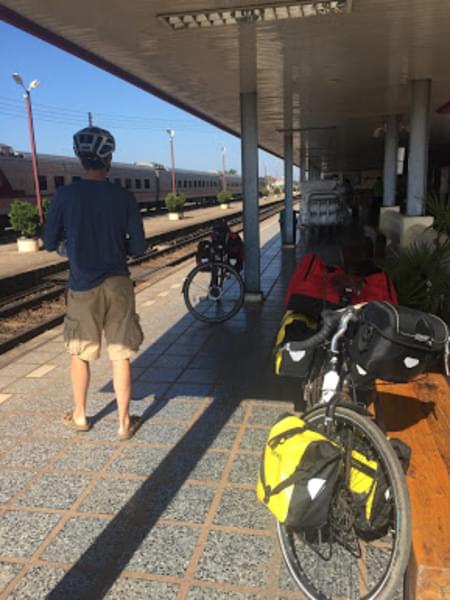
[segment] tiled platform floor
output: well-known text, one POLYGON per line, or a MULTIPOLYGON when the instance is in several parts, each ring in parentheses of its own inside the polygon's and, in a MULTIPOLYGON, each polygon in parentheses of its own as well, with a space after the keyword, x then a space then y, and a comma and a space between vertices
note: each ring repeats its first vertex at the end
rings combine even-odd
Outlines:
POLYGON ((233 600, 284 600, 301 598, 283 565, 270 514, 258 504, 254 491, 261 450, 271 423, 278 414, 291 408, 296 391, 295 381, 273 377, 271 350, 282 309, 283 295, 295 258, 294 251, 281 251, 276 217, 262 224, 262 286, 267 299, 263 304, 244 308, 236 318, 220 326, 203 325, 186 314, 180 290, 188 266, 170 274, 167 279, 141 292, 136 299, 147 339, 133 363, 134 381, 132 413, 144 415, 145 423, 132 441, 121 443, 115 440, 117 424, 108 360, 105 356, 93 366, 89 412, 95 425, 88 434, 70 432, 60 424, 61 413, 71 404, 69 361, 63 349, 61 330, 48 334, 24 347, 0 373, 0 598, 39 600, 45 598, 64 600, 80 599, 233 600))

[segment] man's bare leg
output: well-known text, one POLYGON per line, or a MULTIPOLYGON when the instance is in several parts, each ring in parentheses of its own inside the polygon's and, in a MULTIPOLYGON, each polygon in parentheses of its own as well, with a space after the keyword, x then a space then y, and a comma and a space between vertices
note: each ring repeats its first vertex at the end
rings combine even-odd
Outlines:
POLYGON ((89 362, 82 360, 77 355, 72 355, 71 364, 71 375, 74 404, 73 420, 78 425, 84 425, 87 423, 86 414, 86 408, 87 396, 90 380, 90 367, 89 362))
POLYGON ((113 370, 113 383, 117 401, 119 417, 119 427, 118 434, 121 435, 127 433, 130 425, 129 406, 131 391, 131 368, 129 359, 112 360, 113 370))

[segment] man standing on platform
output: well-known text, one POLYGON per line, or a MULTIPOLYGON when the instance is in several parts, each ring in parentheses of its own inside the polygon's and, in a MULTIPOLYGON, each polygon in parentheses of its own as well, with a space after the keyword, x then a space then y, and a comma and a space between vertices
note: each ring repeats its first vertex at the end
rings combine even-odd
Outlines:
POLYGON ((63 424, 77 431, 88 431, 91 427, 86 415, 87 396, 90 379, 90 362, 97 359, 100 354, 102 335, 104 331, 113 373, 113 383, 117 401, 119 421, 118 438, 124 440, 131 438, 139 426, 139 419, 128 414, 131 394, 131 373, 130 358, 142 343, 143 336, 135 306, 134 292, 126 261, 128 255, 139 256, 145 252, 145 239, 142 221, 134 194, 106 180, 115 147, 115 141, 109 131, 90 126, 74 134, 74 151, 86 172, 85 178, 57 190, 51 203, 44 235, 45 249, 55 251, 61 243, 66 243, 70 272, 64 328, 65 345, 71 356, 71 373, 74 408, 63 416, 63 424))

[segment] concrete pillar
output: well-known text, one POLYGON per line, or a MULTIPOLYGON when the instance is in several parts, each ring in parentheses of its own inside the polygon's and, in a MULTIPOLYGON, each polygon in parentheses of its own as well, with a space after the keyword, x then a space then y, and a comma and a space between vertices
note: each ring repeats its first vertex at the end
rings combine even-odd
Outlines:
POLYGON ((258 155, 257 132, 257 100, 256 93, 244 93, 240 95, 241 117, 241 131, 242 139, 241 143, 244 204, 243 208, 244 218, 244 235, 246 250, 244 266, 246 294, 260 294, 260 247, 259 224, 258 193, 258 155))
POLYGON ((427 79, 412 81, 412 104, 410 124, 411 129, 410 134, 408 172, 408 180, 407 203, 406 214, 409 216, 419 216, 424 214, 425 208, 427 185, 428 151, 429 135, 431 80, 427 79))
POLYGON ((314 164, 310 161, 309 172, 309 180, 316 180, 320 179, 320 169, 314 164))
POLYGON ((449 191, 449 175, 450 167, 446 166, 445 167, 441 167, 440 172, 440 180, 439 191, 441 195, 447 195, 449 191))
POLYGON ((284 142, 284 177, 285 199, 284 239, 286 246, 292 246, 294 243, 294 234, 293 229, 294 225, 293 218, 293 138, 292 133, 285 133, 284 142))
POLYGON ((240 90, 241 132, 241 145, 243 192, 243 214, 244 236, 246 250, 244 266, 246 301, 258 301, 262 299, 260 288, 260 247, 258 193, 258 146, 257 123, 257 93, 256 70, 256 30, 254 24, 240 24, 239 30, 240 90))
POLYGON ((383 201, 382 205, 386 207, 394 206, 396 203, 397 166, 398 146, 398 119, 397 115, 389 115, 386 120, 386 127, 387 125, 385 140, 383 178, 383 201))

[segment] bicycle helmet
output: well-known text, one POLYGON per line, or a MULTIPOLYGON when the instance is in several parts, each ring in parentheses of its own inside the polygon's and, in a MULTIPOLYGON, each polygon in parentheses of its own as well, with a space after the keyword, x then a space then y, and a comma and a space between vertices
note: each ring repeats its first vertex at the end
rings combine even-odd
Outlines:
POLYGON ((97 127, 91 126, 81 130, 74 134, 74 153, 80 160, 102 165, 107 168, 110 166, 112 155, 115 150, 115 141, 113 135, 108 131, 97 127))

